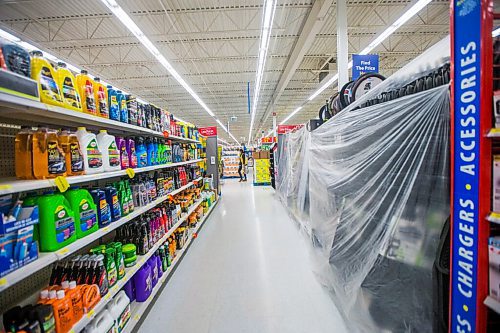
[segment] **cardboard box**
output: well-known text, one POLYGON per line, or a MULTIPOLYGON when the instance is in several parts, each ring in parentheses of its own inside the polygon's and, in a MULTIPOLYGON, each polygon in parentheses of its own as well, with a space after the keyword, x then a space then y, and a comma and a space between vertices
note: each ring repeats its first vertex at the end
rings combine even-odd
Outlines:
POLYGON ((270 154, 269 151, 263 151, 259 152, 259 155, 260 159, 268 159, 270 158, 270 154))
POLYGON ((260 156, 259 152, 253 152, 252 155, 253 159, 256 160, 260 158, 259 156, 260 156))

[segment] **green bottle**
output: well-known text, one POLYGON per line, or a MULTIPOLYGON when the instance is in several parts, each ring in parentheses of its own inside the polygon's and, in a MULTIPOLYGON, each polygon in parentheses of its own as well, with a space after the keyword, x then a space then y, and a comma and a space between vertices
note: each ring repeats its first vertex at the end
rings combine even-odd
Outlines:
POLYGON ((76 234, 77 238, 80 239, 98 230, 99 229, 97 212, 97 208, 91 195, 88 190, 77 188, 73 188, 64 193, 65 198, 68 200, 74 213, 76 234))
POLYGON ((39 223, 37 227, 39 231, 40 247, 40 252, 52 252, 60 249, 74 242, 77 238, 75 230, 75 222, 74 213, 68 200, 61 194, 49 193, 38 198, 39 216, 39 223))
POLYGON ((115 259, 118 275, 118 280, 122 279, 125 275, 125 268, 124 259, 122 251, 122 243, 118 242, 113 242, 115 243, 112 243, 115 250, 115 259))
POLYGON ((118 280, 118 276, 117 271, 115 257, 115 249, 112 247, 110 247, 105 249, 105 266, 107 274, 109 284, 109 288, 115 285, 118 280))
POLYGON ((125 185, 127 194, 128 204, 129 209, 129 213, 132 213, 134 210, 135 209, 133 199, 132 190, 131 190, 129 181, 125 181, 125 185))

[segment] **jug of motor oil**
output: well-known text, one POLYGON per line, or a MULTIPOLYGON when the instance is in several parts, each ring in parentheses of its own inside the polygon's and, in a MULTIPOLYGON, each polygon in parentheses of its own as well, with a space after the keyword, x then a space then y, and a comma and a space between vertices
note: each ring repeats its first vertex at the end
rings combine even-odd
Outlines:
POLYGON ((106 130, 100 130, 100 132, 97 136, 97 141, 102 152, 102 155, 104 171, 117 171, 121 170, 120 153, 117 147, 115 137, 108 134, 106 130))
POLYGON ((39 197, 37 201, 39 210, 39 223, 38 227, 39 231, 40 249, 43 252, 53 252, 68 245, 76 240, 74 213, 68 200, 61 194, 49 193, 39 197))
POLYGON ((32 138, 34 131, 28 126, 22 126, 20 131, 16 134, 15 143, 15 167, 16 177, 20 179, 33 179, 32 151, 33 147, 32 142, 32 138))
POLYGON ((94 83, 86 70, 81 70, 81 73, 76 76, 76 83, 81 100, 82 107, 82 111, 95 116, 97 113, 96 103, 93 89, 94 83))
POLYGON ((92 196, 87 190, 78 188, 73 188, 64 193, 64 195, 70 204, 75 216, 75 224, 76 234, 78 239, 82 238, 98 230, 99 227, 97 213, 97 208, 92 196))
POLYGON ((58 62, 58 68, 56 72, 57 78, 58 87, 61 93, 62 103, 65 108, 71 109, 75 111, 82 111, 80 96, 77 90, 76 84, 76 80, 71 71, 67 68, 66 64, 62 62, 58 62))
POLYGON ((105 86, 101 83, 100 78, 96 77, 94 80, 93 91, 94 89, 94 97, 96 104, 97 111, 97 115, 104 118, 109 118, 108 99, 108 94, 106 86, 105 86))
POLYGON ((115 89, 110 85, 107 86, 108 94, 108 100, 109 114, 109 118, 113 120, 120 121, 120 107, 116 89, 115 89))
POLYGON ((61 147, 65 155, 67 176, 81 175, 85 173, 84 168, 84 159, 80 144, 77 137, 75 133, 72 133, 68 130, 62 130, 58 136, 61 147))
POLYGON ((66 175, 66 164, 65 155, 59 144, 58 136, 56 131, 50 130, 46 127, 39 127, 39 129, 34 133, 32 142, 33 146, 33 174, 36 179, 40 179, 53 178, 66 175))
POLYGON ((38 82, 39 93, 40 95, 40 100, 45 103, 58 106, 63 106, 62 99, 60 91, 58 87, 57 81, 56 72, 48 60, 43 57, 43 53, 40 51, 32 51, 31 68, 31 78, 38 82))
POLYGON ((90 174, 100 173, 104 171, 103 164, 102 153, 100 148, 98 144, 96 135, 90 132, 87 132, 85 127, 78 127, 76 134, 78 139, 83 156, 85 173, 90 174))
POLYGON ((99 227, 103 228, 112 222, 111 211, 107 201, 105 191, 99 189, 95 189, 90 191, 90 193, 96 206, 98 219, 99 227))

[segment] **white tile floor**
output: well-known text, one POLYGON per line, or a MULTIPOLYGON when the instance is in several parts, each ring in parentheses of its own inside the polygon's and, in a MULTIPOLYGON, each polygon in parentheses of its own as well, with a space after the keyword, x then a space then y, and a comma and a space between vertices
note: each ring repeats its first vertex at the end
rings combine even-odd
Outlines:
POLYGON ((195 240, 140 328, 138 332, 201 333, 268 333, 320 333, 327 332, 342 333, 347 332, 333 302, 314 277, 309 262, 307 245, 275 196, 272 187, 253 187, 251 181, 239 184, 237 179, 225 180, 221 200, 195 240))

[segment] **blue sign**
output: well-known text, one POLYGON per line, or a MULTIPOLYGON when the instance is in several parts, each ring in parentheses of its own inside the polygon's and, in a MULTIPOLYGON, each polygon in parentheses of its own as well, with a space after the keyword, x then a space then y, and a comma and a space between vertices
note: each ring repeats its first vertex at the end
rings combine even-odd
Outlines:
POLYGON ((480 155, 479 151, 480 141, 480 67, 481 23, 480 4, 479 0, 454 0, 454 50, 454 139, 454 146, 453 157, 454 163, 452 188, 453 192, 453 236, 451 290, 451 332, 455 333, 476 332, 476 317, 478 250, 479 218, 478 214, 479 202, 479 163, 480 155))
POLYGON ((353 54, 352 57, 353 62, 352 71, 352 80, 355 80, 361 76, 367 73, 379 73, 379 56, 374 54, 362 55, 353 54))

